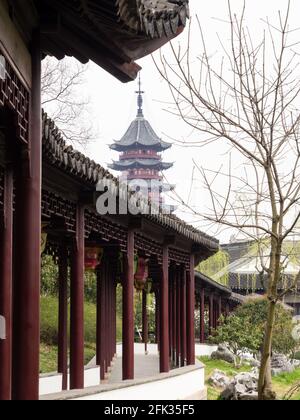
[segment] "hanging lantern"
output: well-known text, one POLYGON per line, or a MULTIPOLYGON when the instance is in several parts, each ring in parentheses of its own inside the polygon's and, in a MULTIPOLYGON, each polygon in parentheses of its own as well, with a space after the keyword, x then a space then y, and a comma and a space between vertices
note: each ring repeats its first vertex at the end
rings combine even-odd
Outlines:
POLYGON ((89 271, 94 271, 101 263, 103 255, 103 249, 98 247, 88 247, 86 248, 85 249, 85 269, 89 271))
POLYGON ((148 259, 142 257, 138 257, 136 273, 135 274, 135 286, 138 291, 140 291, 144 290, 149 275, 148 264, 148 259))

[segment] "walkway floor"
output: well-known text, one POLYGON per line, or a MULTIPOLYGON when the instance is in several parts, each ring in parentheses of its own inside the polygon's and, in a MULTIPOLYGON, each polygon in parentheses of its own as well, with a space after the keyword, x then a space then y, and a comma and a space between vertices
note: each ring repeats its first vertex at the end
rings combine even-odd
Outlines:
MULTIPOLYGON (((144 355, 139 354, 135 356, 135 379, 139 379, 146 378, 159 374, 159 357, 156 355, 150 355, 152 354, 144 355)), ((108 381, 109 384, 121 383, 122 379, 122 358, 123 357, 119 356, 116 361, 108 381)))
MULTIPOLYGON (((149 352, 146 356, 144 349, 144 345, 139 344, 135 344, 135 379, 139 379, 146 378, 159 374, 159 357, 156 345, 148 345, 148 351, 149 352)), ((108 383, 113 384, 117 383, 122 382, 122 346, 119 345, 117 350, 118 352, 118 356, 116 360, 109 378, 108 383)))

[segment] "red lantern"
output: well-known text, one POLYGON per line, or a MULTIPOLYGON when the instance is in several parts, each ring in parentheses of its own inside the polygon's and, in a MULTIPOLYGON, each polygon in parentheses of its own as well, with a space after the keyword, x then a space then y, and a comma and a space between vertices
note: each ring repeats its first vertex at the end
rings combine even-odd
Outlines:
POLYGON ((144 290, 149 275, 148 264, 148 259, 142 257, 138 257, 136 274, 135 275, 135 286, 138 291, 140 291, 144 290))
POLYGON ((103 249, 98 247, 89 247, 85 249, 85 269, 88 270, 92 271, 96 269, 101 263, 102 258, 103 254, 103 249))

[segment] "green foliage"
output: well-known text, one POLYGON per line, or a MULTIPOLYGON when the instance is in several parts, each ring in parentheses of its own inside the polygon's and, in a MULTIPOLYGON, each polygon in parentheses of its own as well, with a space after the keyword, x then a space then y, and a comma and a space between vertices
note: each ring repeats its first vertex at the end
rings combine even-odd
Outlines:
MULTIPOLYGON (((240 307, 226 319, 221 319, 221 324, 215 332, 211 339, 215 343, 226 343, 229 349, 238 357, 245 351, 250 351, 254 354, 258 354, 262 346, 268 309, 268 303, 267 299, 262 297, 258 299, 249 299, 245 304, 240 307)), ((299 344, 292 338, 292 330, 294 326, 291 313, 285 309, 283 305, 279 303, 276 308, 274 335, 273 336, 273 351, 288 355, 292 353, 299 344)))
MULTIPOLYGON (((215 369, 222 370, 231 380, 238 372, 249 372, 252 368, 248 365, 242 365, 238 371, 233 369, 232 365, 226 362, 218 360, 213 360, 209 357, 200 357, 199 359, 205 366, 205 375, 206 385, 208 389, 208 400, 219 400, 220 396, 221 390, 213 386, 209 383, 209 379, 213 373, 215 369)), ((273 382, 274 388, 279 398, 282 399, 289 390, 298 383, 300 382, 300 369, 296 369, 293 373, 286 373, 273 378, 273 382)), ((292 400, 300 400, 300 391, 293 396, 292 400)))
POLYGON ((220 249, 218 252, 206 260, 200 263, 196 270, 202 273, 209 277, 214 278, 214 274, 215 275, 223 270, 223 274, 217 281, 224 285, 228 285, 229 275, 227 268, 229 264, 229 257, 228 253, 220 249))
MULTIPOLYGON (((46 344, 51 345, 57 345, 58 325, 58 302, 57 298, 50 296, 41 296, 41 341, 46 344)), ((84 315, 85 341, 88 343, 95 343, 96 331, 96 307, 93 303, 85 302, 84 309, 84 315)))
POLYGON ((95 272, 90 271, 86 271, 85 274, 85 289, 84 287, 85 299, 88 303, 89 302, 96 304, 97 298, 97 280, 95 272))
MULTIPOLYGON (((148 323, 149 333, 155 331, 155 310, 154 295, 152 294, 148 294, 147 297, 147 303, 148 323)), ((141 332, 142 328, 142 293, 136 292, 135 295, 135 324, 139 329, 141 332)))
POLYGON ((57 266, 54 262, 52 257, 47 255, 43 255, 42 259, 41 274, 41 294, 44 296, 57 296, 58 292, 58 268, 57 266))
MULTIPOLYGON (((41 278, 41 292, 42 296, 58 296, 58 267, 51 256, 45 255, 42 257, 41 278)), ((96 303, 97 293, 97 287, 96 276, 94 272, 90 271, 85 271, 85 282, 84 286, 85 300, 92 303, 96 303)))
POLYGON ((58 323, 58 302, 57 298, 50 296, 41 296, 41 329, 40 333, 41 337, 41 342, 48 345, 57 345, 58 323))
MULTIPOLYGON (((40 373, 43 374, 55 372, 57 371, 58 354, 58 350, 57 346, 52 345, 48 345, 42 342, 40 346, 40 373)), ((85 343, 84 354, 84 360, 86 365, 95 355, 95 345, 89 343, 85 343)))
POLYGON ((298 351, 294 354, 293 358, 296 360, 300 360, 300 351, 298 351))

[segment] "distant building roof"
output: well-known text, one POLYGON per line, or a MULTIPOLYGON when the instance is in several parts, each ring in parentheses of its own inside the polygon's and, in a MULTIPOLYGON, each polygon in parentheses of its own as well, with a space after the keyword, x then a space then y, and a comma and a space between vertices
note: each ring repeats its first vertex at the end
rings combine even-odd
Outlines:
MULTIPOLYGON (((221 246, 222 249, 228 251, 231 257, 231 263, 213 276, 217 281, 225 275, 228 275, 229 279, 229 285, 233 290, 250 291, 262 291, 266 290, 267 282, 267 274, 263 268, 263 266, 268 266, 270 259, 270 247, 266 246, 263 250, 260 257, 254 248, 250 249, 250 246, 256 243, 254 241, 250 242, 247 242, 243 242, 231 244, 221 246)), ((300 270, 300 265, 290 259, 288 254, 282 256, 282 265, 283 269, 282 274, 282 279, 279 285, 279 289, 286 288, 288 284, 291 287, 300 270)))
POLYGON ((142 116, 139 116, 133 121, 128 129, 125 134, 120 141, 117 141, 109 147, 113 150, 122 152, 129 149, 141 147, 154 148, 158 151, 168 150, 173 144, 162 141, 155 132, 148 121, 142 116))
POLYGON ((195 271, 195 276, 196 280, 200 281, 207 286, 208 286, 221 292, 228 295, 231 295, 232 293, 230 288, 216 281, 202 273, 198 271, 195 271))
POLYGON ((167 163, 160 161, 156 159, 132 159, 128 160, 125 160, 115 161, 107 166, 112 169, 117 170, 125 171, 129 169, 140 168, 161 170, 166 170, 172 167, 174 163, 167 163))

